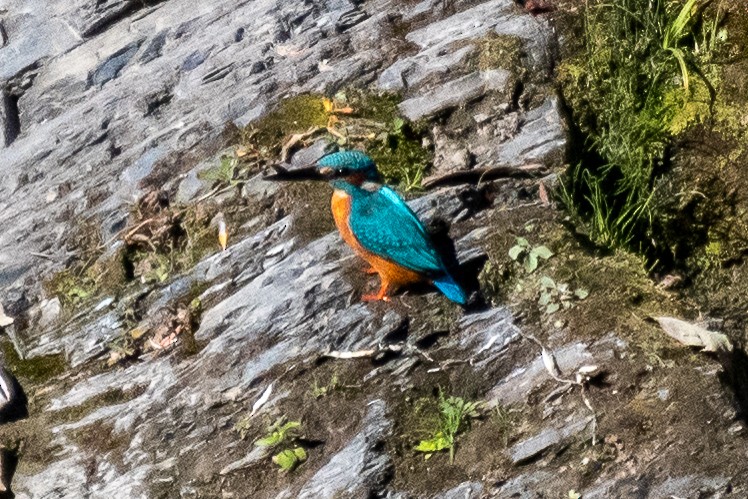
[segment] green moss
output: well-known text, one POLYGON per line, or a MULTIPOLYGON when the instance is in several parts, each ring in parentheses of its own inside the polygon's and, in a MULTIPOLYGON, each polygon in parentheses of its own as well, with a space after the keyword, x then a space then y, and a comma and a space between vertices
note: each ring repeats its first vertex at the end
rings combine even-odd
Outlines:
POLYGON ((364 119, 380 124, 385 124, 390 123, 400 116, 398 106, 401 101, 401 95, 394 93, 380 93, 364 91, 359 89, 350 89, 337 95, 352 106, 357 116, 364 119))
POLYGON ((410 130, 405 131, 396 122, 388 131, 386 136, 379 141, 372 143, 367 152, 377 164, 380 172, 388 183, 399 183, 407 190, 415 189, 420 187, 424 174, 431 161, 431 155, 421 145, 420 140, 412 135, 410 130))
POLYGON ((3 353, 3 357, 6 365, 15 376, 24 383, 28 382, 32 385, 39 385, 63 373, 68 367, 67 363, 63 354, 43 356, 26 359, 21 359, 12 343, 7 340, 3 340, 0 344, 3 353))
MULTIPOLYGON (((367 92, 359 89, 347 89, 330 98, 321 95, 307 94, 291 97, 280 102, 278 107, 259 120, 249 125, 243 132, 242 147, 251 152, 249 162, 255 167, 262 163, 276 160, 285 141, 293 134, 305 133, 315 129, 326 128, 329 140, 344 148, 356 148, 364 150, 374 159, 387 182, 400 184, 407 189, 417 188, 431 162, 431 152, 422 146, 427 130, 425 124, 409 122, 401 117, 398 108, 401 97, 396 94, 367 92), (328 133, 331 128, 335 133, 328 133)), ((229 164, 228 160, 217 167, 215 172, 211 174, 226 180, 228 176, 229 164)), ((235 178, 235 168, 231 176, 235 178)))
POLYGON ((501 68, 506 69, 512 72, 516 78, 521 78, 526 72, 525 66, 522 61, 525 54, 523 41, 518 36, 500 35, 492 31, 478 42, 477 67, 481 70, 487 70, 501 68))
POLYGON ((235 176, 238 164, 238 160, 235 155, 224 154, 220 157, 219 162, 215 166, 202 171, 198 173, 197 177, 202 180, 219 183, 227 185, 231 184, 235 176))
POLYGON ((359 140, 360 147, 364 148, 376 163, 380 172, 388 183, 400 184, 406 190, 418 188, 432 161, 432 152, 423 146, 423 140, 427 133, 426 123, 413 123, 401 117, 398 107, 401 97, 396 94, 381 94, 352 90, 345 93, 345 99, 352 107, 359 118, 358 122, 351 123, 354 133, 365 136, 365 140, 359 140))
POLYGON ((119 251, 111 255, 104 255, 103 246, 99 238, 90 234, 90 224, 75 231, 75 249, 78 255, 78 260, 70 266, 55 273, 41 284, 48 297, 56 297, 60 299, 65 314, 69 315, 75 308, 103 294, 117 294, 127 282, 125 264, 123 260, 124 252, 119 251))
POLYGON ((302 94, 282 100, 275 109, 255 122, 247 126, 243 133, 243 144, 265 156, 277 154, 280 150, 284 137, 296 133, 303 133, 314 127, 322 127, 327 125, 329 117, 326 107, 326 100, 322 95, 302 94))
POLYGON ((43 286, 48 296, 57 296, 65 307, 74 306, 86 301, 96 293, 97 288, 95 280, 84 274, 78 276, 73 269, 65 269, 53 275, 49 280, 44 282, 43 286))
POLYGON ((490 256, 478 276, 478 280, 481 294, 486 300, 494 306, 498 306, 501 303, 505 302, 506 290, 506 283, 510 276, 510 272, 506 265, 500 261, 498 261, 490 256))
POLYGON ((707 256, 714 257, 718 258, 722 252, 722 244, 718 241, 711 241, 705 248, 705 252, 707 256))

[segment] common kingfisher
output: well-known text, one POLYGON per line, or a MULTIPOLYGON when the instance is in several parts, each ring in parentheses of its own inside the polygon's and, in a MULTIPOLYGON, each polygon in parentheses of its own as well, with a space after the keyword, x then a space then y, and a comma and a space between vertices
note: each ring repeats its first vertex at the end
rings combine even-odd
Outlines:
POLYGON ((467 301, 467 296, 461 287, 451 276, 423 224, 398 194, 391 188, 380 183, 380 177, 374 161, 361 151, 342 151, 326 155, 316 162, 316 170, 322 177, 331 181, 334 189, 331 202, 332 213, 337 227, 344 241, 362 258, 372 266, 372 273, 380 274, 381 285, 379 292, 362 296, 363 301, 390 301, 390 294, 401 287, 418 282, 427 281, 434 284, 447 298, 463 306, 467 301))

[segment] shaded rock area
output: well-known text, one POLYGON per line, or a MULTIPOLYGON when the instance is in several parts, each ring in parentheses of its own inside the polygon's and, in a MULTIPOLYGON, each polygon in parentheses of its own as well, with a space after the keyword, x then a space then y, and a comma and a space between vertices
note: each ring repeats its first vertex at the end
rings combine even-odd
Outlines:
MULTIPOLYGON (((513 0, 276 2, 271 0, 52 2, 11 1, 0 13, 0 80, 2 87, 0 162, 0 301, 13 322, 3 328, 3 396, 17 411, 0 426, 4 487, 11 481, 15 497, 307 497, 560 497, 575 489, 585 497, 745 497, 748 491, 744 421, 731 384, 729 365, 678 348, 645 317, 693 312, 647 280, 634 258, 592 255, 563 228, 563 217, 542 194, 563 166, 569 141, 561 103, 551 80, 557 41, 547 16, 533 16, 513 0), (402 117, 427 124, 434 174, 482 166, 543 165, 545 178, 446 188, 412 197, 410 204, 441 241, 450 235, 457 274, 474 298, 465 311, 426 286, 408 290, 388 303, 362 303, 359 297, 375 285, 332 227, 328 185, 282 185, 265 181, 259 171, 235 185, 206 179, 244 126, 256 124, 288 97, 306 93, 335 94, 352 88, 399 93, 402 117), (167 264, 168 272, 150 262, 127 260, 139 243, 137 229, 158 218, 183 229, 191 217, 200 219, 203 202, 225 215, 231 233, 227 250, 220 251, 212 227, 207 251, 167 264), (484 402, 480 416, 458 437, 454 464, 443 451, 425 460, 413 447, 434 430, 420 413, 442 393, 484 402), (293 444, 304 448, 305 458, 293 471, 281 472, 271 459, 279 450, 254 445, 279 418, 301 423, 293 444), (548 316, 537 303, 541 274, 589 291, 589 297, 548 316), (518 235, 557 253, 532 275, 507 256, 518 235), (580 369, 595 365, 595 377, 580 384, 568 383, 580 369), (76 271, 88 259, 102 265, 95 277, 76 271), (547 356, 553 356, 559 372, 551 376, 547 356)), ((294 152, 290 165, 302 166, 322 155, 331 145, 326 138, 294 152)))

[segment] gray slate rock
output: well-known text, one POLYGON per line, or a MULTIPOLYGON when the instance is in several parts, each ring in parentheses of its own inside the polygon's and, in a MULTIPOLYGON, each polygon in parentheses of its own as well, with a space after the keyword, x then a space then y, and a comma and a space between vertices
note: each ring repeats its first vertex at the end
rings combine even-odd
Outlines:
POLYGON ((521 464, 536 457, 552 447, 562 443, 586 429, 593 420, 588 416, 580 416, 568 424, 559 428, 547 428, 540 433, 528 439, 522 441, 516 444, 510 449, 509 454, 513 464, 521 464))
POLYGON ((404 116, 413 121, 419 120, 458 106, 466 104, 484 94, 488 88, 493 89, 502 89, 509 78, 509 71, 493 70, 485 73, 475 72, 443 84, 437 88, 422 95, 405 100, 398 106, 404 116))
POLYGON ((355 436, 347 446, 335 455, 307 482, 298 495, 299 499, 312 499, 322 497, 333 497, 337 495, 347 497, 370 497, 376 491, 381 489, 389 472, 390 458, 381 449, 380 442, 391 433, 391 423, 387 420, 385 403, 379 399, 368 403, 368 409, 359 434, 355 436))
POLYGON ((482 496, 484 489, 483 485, 479 482, 466 482, 459 485, 434 497, 434 499, 478 499, 482 496))

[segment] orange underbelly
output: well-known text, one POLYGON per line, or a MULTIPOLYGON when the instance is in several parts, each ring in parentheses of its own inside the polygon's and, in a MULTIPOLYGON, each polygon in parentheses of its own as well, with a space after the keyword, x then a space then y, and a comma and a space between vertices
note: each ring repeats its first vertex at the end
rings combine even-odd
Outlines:
POLYGON ((334 219, 343 240, 362 258, 369 263, 380 276, 383 282, 386 282, 393 288, 423 281, 424 277, 412 270, 408 269, 375 254, 363 248, 354 235, 349 224, 349 218, 351 203, 350 196, 343 191, 335 190, 332 197, 331 206, 334 219))

